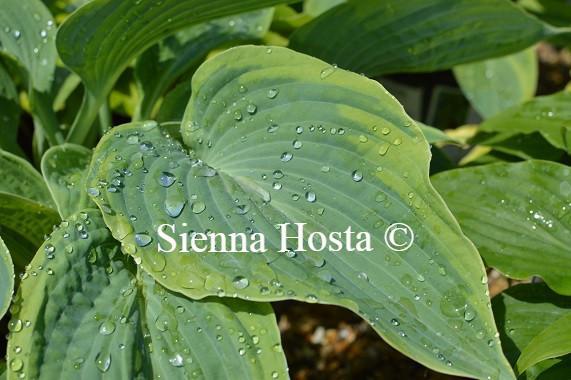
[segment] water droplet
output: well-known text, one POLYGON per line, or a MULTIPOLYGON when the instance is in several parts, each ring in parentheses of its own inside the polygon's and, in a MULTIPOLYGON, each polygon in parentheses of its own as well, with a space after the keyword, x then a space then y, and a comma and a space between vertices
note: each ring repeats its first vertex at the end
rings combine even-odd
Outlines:
POLYGON ((305 193, 305 197, 308 202, 312 203, 316 202, 316 195, 313 191, 309 191, 305 193))
POLYGON ((174 174, 167 172, 162 172, 159 178, 159 184, 164 187, 169 187, 173 185, 176 180, 176 176, 174 174))
POLYGON ((114 333, 116 328, 115 322, 108 320, 106 321, 105 321, 100 325, 99 332, 102 335, 110 335, 114 333))
POLYGON ((361 171, 359 170, 354 170, 352 173, 352 177, 353 181, 357 182, 361 182, 363 178, 363 175, 361 171))
POLYGON ((10 369, 14 372, 18 372, 22 370, 24 366, 24 364, 22 360, 20 359, 12 359, 10 363, 10 369))
POLYGON ((273 89, 269 89, 267 93, 267 97, 270 99, 275 99, 279 93, 279 90, 275 88, 271 88, 273 89))
POLYGON ((96 197, 100 195, 100 191, 96 188, 91 187, 87 189, 88 194, 91 196, 96 197))
POLYGON ((153 240, 152 237, 145 233, 139 233, 135 234, 135 242, 138 246, 143 247, 148 246, 152 241, 153 240))
POLYGON ((198 214, 202 213, 206 208, 206 206, 203 202, 199 201, 198 202, 194 202, 191 207, 193 213, 198 214))
POLYGON ((14 29, 13 36, 16 40, 20 39, 21 35, 21 32, 19 30, 15 30, 14 29))
POLYGON ((292 145, 294 148, 295 149, 300 149, 303 145, 303 143, 302 142, 298 140, 294 140, 292 143, 292 145))
POLYGON ((173 357, 169 359, 169 362, 172 366, 177 367, 182 367, 184 364, 184 360, 181 354, 176 353, 173 357))
POLYGON ((359 141, 362 143, 364 143, 368 142, 368 137, 364 135, 360 135, 359 137, 359 141))
POLYGON ((276 179, 280 179, 284 177, 284 175, 282 171, 281 170, 277 170, 273 172, 273 178, 276 179))
POLYGON ((241 121, 243 118, 242 112, 240 110, 236 110, 234 113, 234 120, 239 121, 241 121))
POLYGON ((236 276, 233 280, 233 286, 238 289, 244 289, 248 287, 249 285, 249 280, 246 278, 242 276, 236 276))
POLYGON ((248 104, 246 109, 249 114, 252 115, 256 113, 257 111, 257 106, 255 104, 249 103, 251 104, 248 104))
POLYGON ((399 326, 400 324, 400 322, 396 319, 391 319, 391 321, 390 321, 393 326, 399 326))
POLYGON ((95 362, 97 369, 103 373, 107 372, 109 370, 111 363, 111 356, 108 354, 99 353, 95 358, 95 362))
POLYGON ((167 213, 170 217, 177 218, 182 212, 186 203, 186 201, 178 200, 171 200, 167 198, 165 202, 165 209, 167 213))
POLYGON ((292 160, 293 156, 293 154, 289 152, 283 152, 280 158, 282 162, 288 162, 292 160))
POLYGON ((368 276, 365 272, 361 272, 356 276, 361 280, 366 281, 368 282, 369 280, 368 276))
POLYGON ((297 126, 296 129, 296 133, 298 134, 302 134, 304 130, 303 126, 297 126))
POLYGON ((337 69, 338 68, 336 64, 329 66, 321 70, 320 77, 323 80, 327 78, 333 74, 337 69))

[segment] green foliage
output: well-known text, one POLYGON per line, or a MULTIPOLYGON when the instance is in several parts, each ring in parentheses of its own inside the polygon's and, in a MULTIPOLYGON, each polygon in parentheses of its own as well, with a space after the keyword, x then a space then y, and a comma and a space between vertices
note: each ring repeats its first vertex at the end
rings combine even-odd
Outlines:
POLYGON ((558 33, 557 29, 541 22, 525 13, 508 0, 455 0, 452 7, 450 0, 408 0, 366 1, 348 1, 332 9, 322 16, 298 29, 292 37, 290 46, 294 49, 310 54, 343 68, 373 76, 398 72, 423 72, 441 70, 461 64, 509 54, 526 48, 540 40, 558 33))
POLYGON ((284 379, 290 376, 271 302, 285 300, 338 305, 356 313, 393 347, 430 369, 458 376, 491 380, 566 380, 571 372, 570 330, 571 306, 571 174, 570 163, 571 94, 564 84, 543 86, 536 46, 558 55, 546 42, 567 47, 571 33, 570 5, 558 0, 307 0, 302 3, 278 0, 3 0, 0 12, 0 317, 10 313, 7 358, 0 361, 0 378, 284 379), (201 233, 264 235, 266 251, 254 253, 248 241, 227 254, 174 247, 158 230, 189 240, 201 233), (279 224, 304 223, 304 237, 333 234, 352 229, 351 240, 320 249, 289 244, 282 250, 279 224), (543 282, 513 286, 490 300, 486 270, 492 269, 513 280, 543 282), (415 237, 405 251, 391 249, 386 233, 394 223, 407 223, 415 237), (357 232, 369 232, 371 252, 355 252, 368 245, 357 232), (380 78, 399 100, 372 78, 388 74, 408 74, 380 78), (447 70, 433 75, 413 75, 447 70))
POLYGON ((565 268, 571 269, 571 252, 568 248, 568 243, 571 239, 571 220, 568 216, 569 200, 571 196, 571 170, 567 166, 548 162, 531 160, 521 163, 488 165, 445 172, 433 177, 432 181, 458 219, 464 231, 476 245, 487 263, 513 278, 524 279, 533 275, 540 275, 555 290, 563 294, 571 295, 571 280, 565 268), (525 184, 524 188, 514 184, 525 184))

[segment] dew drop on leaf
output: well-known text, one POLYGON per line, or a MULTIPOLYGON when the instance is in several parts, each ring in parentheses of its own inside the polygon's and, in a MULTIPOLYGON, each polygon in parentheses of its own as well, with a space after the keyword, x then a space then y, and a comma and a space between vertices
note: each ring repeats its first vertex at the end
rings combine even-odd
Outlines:
POLYGON ((164 187, 169 187, 173 185, 176 180, 176 176, 173 174, 169 172, 162 172, 159 178, 159 184, 164 187))
POLYGON ((135 241, 138 246, 143 247, 148 246, 152 241, 152 237, 147 234, 143 233, 139 233, 135 234, 135 241))
POLYGON ((361 171, 360 170, 356 170, 352 172, 352 177, 353 181, 357 182, 361 182, 363 178, 363 175, 361 171))
POLYGON ((246 277, 240 276, 236 276, 233 280, 232 282, 234 287, 238 289, 244 289, 248 287, 249 285, 249 281, 246 277))

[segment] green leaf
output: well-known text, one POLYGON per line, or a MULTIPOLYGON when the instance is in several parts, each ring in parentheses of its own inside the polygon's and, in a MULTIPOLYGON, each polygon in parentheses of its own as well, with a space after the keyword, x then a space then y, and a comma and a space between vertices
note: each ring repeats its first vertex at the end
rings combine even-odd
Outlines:
POLYGON ((484 132, 500 132, 506 135, 527 134, 539 132, 555 147, 571 152, 571 103, 571 92, 560 92, 553 95, 537 97, 519 106, 513 107, 487 120, 481 125, 480 130, 484 132))
POLYGON ((393 97, 376 82, 287 49, 249 46, 231 49, 206 62, 194 75, 192 96, 182 126, 182 136, 192 149, 192 155, 152 122, 125 125, 104 137, 95 151, 87 186, 101 195, 94 198, 115 238, 156 280, 168 288, 196 299, 215 294, 265 301, 289 299, 342 305, 362 315, 391 345, 429 367, 448 373, 478 377, 514 378, 501 353, 485 291, 483 266, 474 247, 465 237, 428 180, 429 148, 420 130, 393 97), (158 252, 157 226, 173 223, 179 233, 210 230, 219 233, 259 232, 266 235, 267 253, 182 253, 179 249, 167 254, 158 252), (304 221, 306 232, 370 231, 373 252, 303 251, 278 253, 279 234, 275 224, 304 221), (382 240, 386 227, 395 222, 407 223, 418 237, 406 253, 393 252, 382 240))
POLYGON ((88 207, 92 204, 85 190, 86 171, 91 159, 91 150, 75 144, 64 144, 52 148, 46 152, 42 159, 41 165, 43 175, 58 209, 60 216, 64 219, 88 207))
POLYGON ((10 305, 14 288, 14 269, 10 254, 2 238, 0 238, 0 320, 7 311, 10 305))
POLYGON ((244 41, 255 41, 261 39, 267 31, 271 22, 273 14, 273 8, 241 14, 212 21, 183 30, 165 39, 155 48, 150 49, 138 59, 136 67, 136 74, 142 95, 134 120, 151 118, 154 105, 175 82, 183 74, 193 73, 206 57, 209 52, 223 44, 244 41))
POLYGON ((306 0, 304 3, 304 13, 305 13, 313 17, 316 17, 324 13, 330 9, 336 6, 345 2, 345 0, 306 0))
POLYGON ((509 133, 480 133, 475 138, 470 141, 471 144, 476 145, 488 146, 497 151, 515 156, 526 160, 533 159, 537 159, 553 161, 560 161, 565 153, 563 150, 555 149, 540 133, 536 132, 528 134, 518 134, 514 135, 509 133))
POLYGON ((419 122, 416 122, 420 128, 423 134, 427 141, 431 144, 445 142, 454 142, 458 143, 460 142, 456 139, 448 135, 441 130, 434 127, 429 126, 419 122))
POLYGON ((269 304, 254 304, 239 300, 215 299, 193 301, 166 290, 144 273, 137 274, 133 264, 120 252, 118 244, 110 236, 98 212, 91 210, 73 216, 58 229, 40 249, 22 280, 20 291, 16 297, 8 348, 9 376, 14 379, 25 373, 26 378, 72 378, 93 379, 104 377, 114 378, 219 379, 254 379, 271 378, 274 370, 279 378, 287 378, 284 356, 280 349, 280 339, 275 318, 269 304))
POLYGON ((571 215, 569 201, 571 194, 571 169, 567 166, 550 162, 530 160, 526 162, 511 164, 497 164, 456 170, 442 173, 432 177, 432 182, 443 197, 460 223, 463 230, 479 249, 487 264, 498 269, 509 277, 522 279, 537 275, 542 276, 552 289, 562 294, 571 295, 571 279, 568 275, 571 265, 569 245, 571 241, 571 215))
POLYGON ((0 178, 3 178, 0 182, 0 193, 7 193, 25 197, 47 207, 54 206, 48 189, 40 173, 27 161, 10 153, 0 150, 0 178))
POLYGON ((159 122, 175 121, 179 121, 183 118, 185 109, 192 92, 190 81, 179 83, 174 89, 167 93, 162 102, 156 118, 159 122))
POLYGON ((0 145, 0 149, 2 149, 18 155, 23 156, 23 153, 17 142, 18 130, 20 115, 21 111, 18 102, 18 95, 16 87, 4 65, 0 62, 0 145))
POLYGON ((214 0, 206 3, 202 0, 189 0, 182 2, 178 0, 166 0, 159 2, 152 0, 94 0, 82 7, 68 18, 60 28, 57 37, 57 45, 61 60, 82 78, 87 90, 82 109, 72 127, 68 140, 75 143, 82 143, 88 133, 88 129, 95 119, 99 108, 121 73, 133 59, 157 42, 176 31, 214 19, 263 8, 286 2, 288 0, 214 0), (83 47, 78 51, 77 46, 83 47))
POLYGON ((535 337, 531 341, 521 355, 515 367, 519 373, 523 373, 528 368, 544 360, 559 357, 571 353, 571 312, 558 319, 535 337))
POLYGON ((525 9, 539 18, 553 25, 560 26, 569 26, 571 23, 571 5, 567 2, 559 0, 518 0, 518 3, 525 9))
POLYGON ((404 0, 363 0, 348 2, 338 6, 297 30, 292 36, 290 45, 293 49, 313 55, 344 68, 371 76, 399 72, 423 72, 447 69, 462 64, 502 56, 520 51, 547 37, 556 34, 557 30, 528 15, 508 0, 404 0))
POLYGON ((505 354, 509 361, 514 365, 524 348, 528 346, 532 339, 547 327, 567 313, 571 312, 571 298, 557 294, 544 284, 522 284, 509 288, 492 299, 492 307, 501 337, 505 354))
POLYGON ((488 118, 498 113, 532 98, 535 94, 538 80, 538 62, 535 48, 530 48, 523 51, 503 57, 454 67, 454 74, 462 90, 481 116, 488 118))
MULTIPOLYGON (((521 353, 539 333, 561 317, 571 312, 571 298, 559 295, 551 290, 544 284, 523 284, 512 287, 492 299, 492 306, 497 325, 500 332, 500 337, 505 354, 511 364, 515 365, 521 353)), ((571 356, 546 360, 526 370, 525 379, 530 380, 538 379, 542 380, 565 379, 571 368, 571 356)))
POLYGON ((44 4, 39 0, 4 0, 0 12, 0 25, 4 28, 0 32, 0 43, 7 53, 15 57, 25 68, 29 76, 30 86, 40 92, 49 92, 53 78, 57 55, 55 47, 55 39, 56 29, 53 18, 44 4))

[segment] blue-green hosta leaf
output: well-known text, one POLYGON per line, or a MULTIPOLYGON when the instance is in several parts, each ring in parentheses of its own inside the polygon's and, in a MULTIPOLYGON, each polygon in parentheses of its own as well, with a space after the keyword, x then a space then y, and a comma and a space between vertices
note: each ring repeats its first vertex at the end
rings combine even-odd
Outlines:
POLYGON ((560 357, 565 355, 571 353, 571 311, 554 322, 532 339, 528 345, 523 351, 516 364, 517 373, 522 373, 532 366, 545 360, 560 357))
POLYGON ((43 176, 59 212, 60 216, 64 219, 90 206, 91 202, 85 190, 86 170, 91 159, 91 150, 79 145, 66 143, 49 149, 42 158, 41 166, 43 176))
POLYGON ((26 70, 29 77, 30 87, 40 92, 47 92, 50 88, 54 74, 57 55, 55 47, 55 39, 56 29, 53 18, 41 0, 3 0, 0 10, 0 43, 5 52, 15 57, 26 70))
POLYGON ((196 299, 212 295, 228 295, 260 301, 292 299, 341 305, 363 315, 390 344, 428 366, 443 372, 479 377, 512 378, 511 371, 501 353, 486 295, 483 266, 476 252, 428 181, 429 148, 419 129, 392 96, 377 83, 356 74, 336 69, 321 61, 286 49, 250 46, 232 49, 206 62, 193 76, 193 92, 182 127, 183 137, 193 150, 191 155, 176 141, 151 122, 121 126, 104 137, 96 149, 87 185, 104 214, 105 221, 124 249, 163 285, 196 299), (158 253, 157 226, 172 223, 179 233, 213 231, 219 233, 265 233, 267 253, 180 253, 181 245, 171 253, 158 253), (277 253, 279 234, 274 225, 289 222, 307 223, 305 232, 370 231, 373 252, 300 251, 296 246, 286 253, 277 253), (395 221, 409 224, 417 237, 408 253, 397 253, 388 248, 382 239, 386 228, 395 221))
POLYGON ((18 129, 21 110, 18 101, 18 95, 16 87, 2 62, 0 60, 0 149, 2 149, 21 156, 24 155, 17 141, 18 129))
POLYGON ((571 168, 564 165, 543 161, 531 161, 521 163, 485 165, 480 167, 460 169, 439 174, 432 178, 433 184, 443 197, 460 223, 463 230, 479 249, 487 264, 498 269, 510 277, 521 279, 537 275, 542 276, 552 289, 562 294, 571 295, 571 278, 568 274, 571 269, 571 252, 569 248, 571 241, 571 168))
POLYGON ((454 74, 461 88, 474 107, 484 118, 488 118, 498 113, 532 98, 536 92, 538 77, 538 62, 535 48, 530 48, 523 51, 503 57, 454 67, 454 74))
POLYGON ((12 296, 14 289, 14 269, 10 254, 1 237, 0 240, 0 319, 4 316, 11 302, 12 296))
POLYGON ((419 122, 416 122, 420 128, 423 134, 427 141, 431 144, 445 142, 454 142, 459 143, 459 141, 453 137, 449 136, 441 130, 434 127, 429 126, 419 122))
POLYGON ((146 119, 151 117, 153 108, 155 104, 175 82, 183 74, 192 73, 202 62, 210 51, 223 44, 261 39, 267 31, 271 22, 273 14, 273 9, 267 9, 228 17, 198 25, 179 32, 165 39, 155 48, 150 49, 137 60, 136 73, 142 94, 135 119, 146 119))
POLYGON ((95 119, 100 106, 122 72, 133 59, 160 40, 178 30, 219 18, 263 8, 289 1, 287 0, 215 0, 206 2, 202 0, 188 0, 184 1, 174 0, 93 0, 71 15, 60 28, 57 37, 57 46, 60 57, 67 66, 81 77, 87 89, 83 107, 72 127, 68 140, 75 143, 82 143, 88 134, 88 130, 95 119))
POLYGON ((144 273, 137 274, 128 257, 121 254, 117 242, 112 239, 97 210, 89 210, 75 215, 61 225, 40 249, 23 278, 13 309, 8 350, 9 380, 24 377, 31 379, 77 378, 88 379, 107 378, 224 379, 270 379, 274 373, 279 378, 287 378, 287 372, 275 318, 269 305, 249 303, 239 300, 208 299, 201 301, 193 301, 166 290, 144 273))
POLYGON ((505 55, 519 51, 546 37, 556 34, 557 30, 528 15, 508 0, 383 0, 348 1, 336 7, 301 28, 292 35, 290 47, 323 59, 332 64, 371 76, 399 72, 420 72, 446 69, 457 65, 505 55))
POLYGON ((48 189, 40 173, 27 161, 10 153, 0 150, 0 183, 0 193, 5 193, 12 194, 28 198, 38 203, 51 208, 54 204, 52 200, 48 189))
POLYGON ((540 132, 553 146, 571 152, 571 92, 564 91, 553 95, 537 97, 528 101, 521 105, 513 107, 487 120, 481 125, 480 130, 484 132, 499 132, 505 135, 528 134, 536 132, 540 132))
MULTIPOLYGON (((492 302, 492 306, 502 342, 504 352, 511 364, 515 365, 522 351, 529 346, 531 341, 546 328, 566 314, 571 313, 571 297, 562 296, 552 291, 544 284, 523 284, 508 289, 494 298, 492 302)), ((526 373, 526 380, 544 379, 564 379, 571 367, 571 357, 566 357, 545 361, 528 369, 526 373)))

